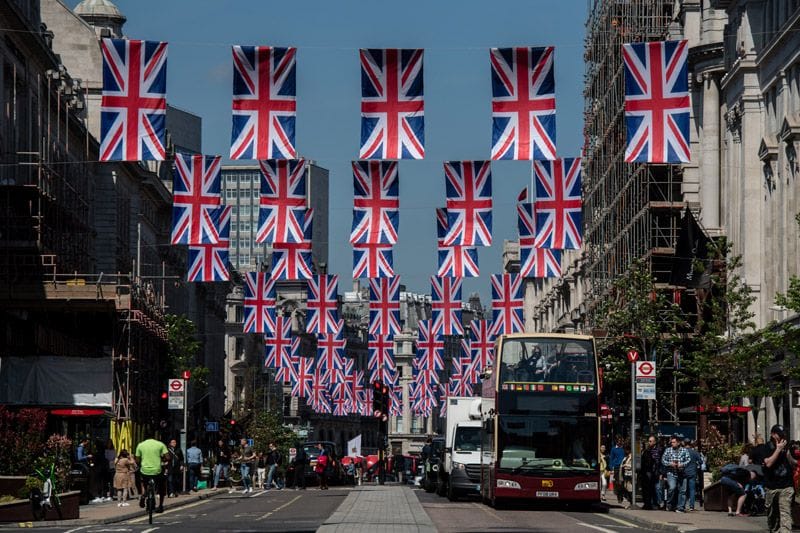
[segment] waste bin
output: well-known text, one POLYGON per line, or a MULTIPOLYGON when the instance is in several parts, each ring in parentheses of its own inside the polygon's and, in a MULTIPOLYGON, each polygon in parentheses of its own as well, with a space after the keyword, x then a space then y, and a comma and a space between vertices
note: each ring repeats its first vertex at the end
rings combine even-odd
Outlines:
POLYGON ((70 490, 80 491, 80 504, 84 505, 88 504, 91 498, 90 483, 90 471, 88 465, 81 463, 73 463, 68 474, 68 481, 70 490))

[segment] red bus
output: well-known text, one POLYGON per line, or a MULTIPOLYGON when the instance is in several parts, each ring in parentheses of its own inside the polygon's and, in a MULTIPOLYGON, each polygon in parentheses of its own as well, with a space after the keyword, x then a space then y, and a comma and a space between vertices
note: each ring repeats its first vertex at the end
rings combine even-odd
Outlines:
POLYGON ((594 339, 590 336, 559 334, 520 333, 500 336, 495 343, 495 364, 482 383, 482 445, 481 494, 484 501, 493 505, 506 499, 559 500, 591 503, 600 501, 599 442, 600 438, 599 387, 594 339))

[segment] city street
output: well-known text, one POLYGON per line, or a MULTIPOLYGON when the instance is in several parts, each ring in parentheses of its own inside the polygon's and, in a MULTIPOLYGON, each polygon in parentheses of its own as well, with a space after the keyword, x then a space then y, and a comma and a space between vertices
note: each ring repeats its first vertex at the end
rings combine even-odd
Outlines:
POLYGON ((90 526, 54 528, 43 531, 79 533, 161 531, 315 531, 323 522, 342 503, 349 489, 334 487, 327 491, 312 489, 301 491, 288 490, 264 492, 260 490, 246 496, 240 493, 229 495, 225 494, 170 510, 169 508, 162 514, 156 514, 152 525, 148 524, 147 517, 142 509, 142 516, 121 523, 90 526))
POLYGON ((534 510, 519 507, 515 508, 511 507, 497 510, 482 504, 478 497, 466 498, 455 503, 431 493, 417 489, 416 494, 420 502, 439 532, 518 531, 597 531, 614 532, 637 531, 655 531, 607 514, 599 507, 596 512, 584 512, 544 507, 538 507, 534 510))

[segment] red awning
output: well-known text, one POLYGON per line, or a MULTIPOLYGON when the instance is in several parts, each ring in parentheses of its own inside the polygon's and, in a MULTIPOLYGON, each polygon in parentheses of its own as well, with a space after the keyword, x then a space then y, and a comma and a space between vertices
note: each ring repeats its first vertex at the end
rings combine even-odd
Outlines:
POLYGON ((726 414, 731 413, 735 414, 751 412, 752 408, 748 406, 741 406, 737 405, 729 406, 717 406, 719 405, 706 408, 702 406, 692 407, 686 409, 691 412, 703 413, 710 412, 708 413, 726 414))
POLYGON ((54 409, 49 412, 53 415, 58 416, 74 416, 78 417, 101 416, 105 415, 107 411, 100 409, 54 409))

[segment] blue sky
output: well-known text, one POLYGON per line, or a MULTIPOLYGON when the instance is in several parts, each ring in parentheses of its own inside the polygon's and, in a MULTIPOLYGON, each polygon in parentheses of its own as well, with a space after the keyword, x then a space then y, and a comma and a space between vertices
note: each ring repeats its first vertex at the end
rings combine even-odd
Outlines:
MULTIPOLYGON (((429 293, 429 277, 437 271, 435 208, 445 206, 443 160, 489 159, 491 134, 489 47, 554 45, 556 49, 557 148, 559 156, 578 156, 582 143, 583 42, 586 0, 503 0, 406 0, 401 2, 341 0, 283 0, 113 0, 127 18, 125 33, 131 38, 169 41, 168 102, 203 117, 203 149, 206 154, 228 155, 230 142, 232 69, 230 46, 234 44, 298 47, 297 146, 300 155, 330 170, 330 245, 329 272, 340 274, 340 290, 345 290, 352 275, 352 252, 348 242, 353 194, 350 161, 357 158, 360 135, 360 97, 358 48, 425 48, 425 160, 400 162, 400 235, 394 252, 395 269, 410 292, 429 293)), ((494 245, 478 249, 482 277, 464 280, 463 297, 478 291, 485 305, 490 297, 489 274, 502 272, 502 241, 516 239, 515 201, 520 189, 530 182, 530 162, 519 161, 493 162, 494 245)))

